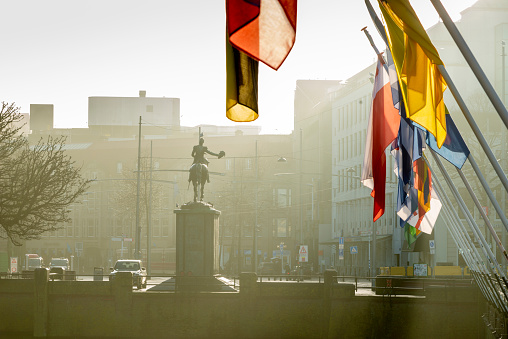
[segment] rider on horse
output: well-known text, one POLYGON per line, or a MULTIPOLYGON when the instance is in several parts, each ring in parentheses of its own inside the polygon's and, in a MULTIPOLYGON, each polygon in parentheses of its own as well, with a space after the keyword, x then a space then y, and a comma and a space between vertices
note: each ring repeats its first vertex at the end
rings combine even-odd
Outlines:
MULTIPOLYGON (((203 164, 207 166, 209 162, 204 156, 206 152, 207 153, 211 155, 216 156, 220 159, 222 157, 226 154, 222 151, 218 154, 212 152, 208 150, 207 146, 203 146, 205 140, 201 137, 199 140, 199 145, 195 145, 193 148, 191 155, 194 159, 193 164, 191 167, 198 163, 203 164)), ((209 184, 209 178, 209 174, 206 179, 209 184)), ((189 174, 189 181, 191 181, 191 178, 189 174)))

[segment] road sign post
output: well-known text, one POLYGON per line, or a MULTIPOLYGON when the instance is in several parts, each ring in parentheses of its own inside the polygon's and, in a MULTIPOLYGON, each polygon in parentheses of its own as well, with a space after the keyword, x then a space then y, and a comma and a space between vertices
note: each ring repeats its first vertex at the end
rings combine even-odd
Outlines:
POLYGON ((18 273, 18 258, 16 257, 11 257, 10 260, 10 268, 11 274, 14 273, 18 273))
POLYGON ((299 255, 299 259, 300 263, 304 262, 308 262, 308 246, 306 245, 302 245, 300 246, 299 255))

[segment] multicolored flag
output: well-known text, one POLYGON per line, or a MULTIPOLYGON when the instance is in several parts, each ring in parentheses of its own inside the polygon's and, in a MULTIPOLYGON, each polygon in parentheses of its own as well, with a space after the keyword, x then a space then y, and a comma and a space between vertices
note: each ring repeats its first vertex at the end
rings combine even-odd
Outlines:
POLYGON ((252 58, 262 62, 276 70, 281 66, 294 45, 296 34, 297 6, 297 0, 226 0, 226 9, 229 39, 230 43, 237 49, 248 55, 252 58))
POLYGON ((371 112, 368 125, 363 165, 361 179, 363 185, 372 189, 371 195, 373 196, 374 200, 373 220, 375 221, 383 215, 385 208, 386 157, 385 150, 397 136, 400 122, 400 118, 398 110, 394 107, 391 90, 389 77, 380 60, 378 61, 372 97, 372 103, 371 112))
POLYGON ((417 240, 418 236, 421 232, 422 231, 418 230, 414 227, 407 223, 405 223, 404 228, 404 235, 409 247, 417 240))
POLYGON ((437 193, 432 186, 431 172, 423 157, 418 159, 414 163, 414 170, 415 176, 414 183, 414 187, 417 191, 417 200, 418 210, 417 208, 410 219, 406 221, 408 224, 425 233, 430 234, 432 231, 440 211, 442 205, 437 193))
POLYGON ((236 49, 230 45, 229 41, 226 41, 226 109, 226 114, 227 118, 233 121, 242 122, 255 121, 258 117, 258 69, 259 65, 258 61, 251 58, 247 55, 236 49))
POLYGON ((451 117, 448 111, 446 115, 447 129, 447 136, 441 148, 437 148, 437 143, 435 137, 431 134, 427 132, 426 142, 433 151, 434 151, 459 169, 462 168, 470 153, 468 148, 451 117))
POLYGON ((296 33, 296 26, 297 0, 226 0, 227 39, 226 46, 226 68, 227 74, 226 115, 230 120, 240 122, 248 122, 256 120, 259 116, 258 105, 258 60, 276 70, 280 67, 294 45, 296 33))
POLYGON ((446 127, 445 108, 443 98, 443 93, 447 86, 438 68, 443 63, 408 0, 379 0, 379 5, 385 19, 390 48, 400 81, 401 89, 408 118, 422 126, 436 138, 438 147, 442 145, 446 137, 446 127))

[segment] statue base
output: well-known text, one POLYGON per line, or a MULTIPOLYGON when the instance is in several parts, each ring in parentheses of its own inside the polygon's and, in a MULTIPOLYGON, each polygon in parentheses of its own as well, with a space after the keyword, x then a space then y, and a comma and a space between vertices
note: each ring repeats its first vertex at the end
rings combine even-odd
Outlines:
POLYGON ((220 211, 214 209, 212 204, 201 202, 190 202, 181 206, 181 208, 173 211, 176 215, 176 291, 220 291, 225 284, 220 281, 219 270, 219 219, 220 211))

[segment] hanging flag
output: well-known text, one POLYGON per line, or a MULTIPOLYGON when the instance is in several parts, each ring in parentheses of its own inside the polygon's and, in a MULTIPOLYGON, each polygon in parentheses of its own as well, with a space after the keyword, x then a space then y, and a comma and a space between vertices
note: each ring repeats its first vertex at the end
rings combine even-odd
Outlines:
POLYGON ((226 0, 226 10, 229 38, 230 42, 234 47, 248 55, 252 58, 262 62, 276 70, 279 68, 291 50, 294 44, 296 35, 297 0, 226 0))
POLYGON ((445 140, 441 148, 438 148, 436 140, 433 135, 427 132, 426 142, 429 146, 434 151, 459 169, 462 168, 470 153, 468 148, 460 134, 448 111, 446 115, 447 131, 447 135, 445 140))
POLYGON ((414 227, 407 223, 405 223, 404 228, 404 235, 409 247, 416 241, 418 236, 421 232, 422 231, 418 230, 414 227))
POLYGON ((419 216, 422 217, 430 208, 430 201, 431 179, 431 173, 423 158, 418 158, 414 163, 414 186, 418 191, 418 208, 419 216))
POLYGON ((408 220, 408 224, 418 229, 422 232, 427 234, 431 234, 440 212, 442 205, 439 196, 436 191, 432 188, 431 190, 430 207, 429 209, 423 216, 419 215, 420 208, 415 212, 415 216, 408 220))
MULTIPOLYGON (((392 149, 391 153, 394 158, 394 171, 398 178, 397 214, 400 218, 400 226, 403 227, 408 219, 414 211, 412 207, 410 196, 410 191, 413 186, 413 157, 414 127, 409 120, 402 115, 399 128, 398 135, 396 141, 397 145, 392 149)), ((402 112, 404 112, 404 105, 401 105, 402 112)))
POLYGON ((432 44, 428 36, 416 15, 408 0, 379 0, 379 5, 385 19, 390 47, 400 80, 401 89, 408 118, 420 125, 436 137, 438 148, 442 145, 446 137, 446 123, 443 93, 447 86, 437 66, 443 64, 436 49, 432 44))
POLYGON ((438 196, 432 186, 431 172, 424 159, 419 157, 414 163, 414 194, 410 194, 412 206, 417 206, 412 215, 406 222, 410 225, 423 232, 428 234, 432 233, 433 228, 439 214, 442 205, 438 196))
POLYGON ((229 120, 240 122, 249 122, 258 119, 258 60, 276 70, 280 67, 294 45, 296 33, 296 22, 297 0, 226 0, 227 41, 226 46, 226 69, 227 75, 226 84, 226 115, 229 120))
MULTIPOLYGON (((400 102, 402 99, 402 94, 401 94, 399 85, 398 78, 394 62, 393 63, 393 58, 389 49, 386 50, 388 70, 391 88, 392 96, 394 107, 400 111, 400 102)), ((406 116, 401 114, 400 114, 402 116, 406 116)))
POLYGON ((368 125, 364 158, 361 180, 364 185, 372 189, 371 195, 374 199, 374 203, 373 220, 375 221, 384 214, 385 206, 386 159, 385 150, 397 136, 400 120, 399 112, 393 105, 390 83, 388 75, 379 59, 378 61, 373 90, 371 112, 368 125))
POLYGON ((255 121, 258 117, 258 62, 240 51, 232 47, 230 43, 226 40, 226 117, 233 121, 242 122, 255 121))

